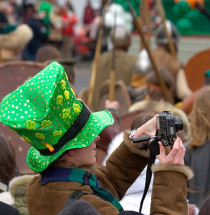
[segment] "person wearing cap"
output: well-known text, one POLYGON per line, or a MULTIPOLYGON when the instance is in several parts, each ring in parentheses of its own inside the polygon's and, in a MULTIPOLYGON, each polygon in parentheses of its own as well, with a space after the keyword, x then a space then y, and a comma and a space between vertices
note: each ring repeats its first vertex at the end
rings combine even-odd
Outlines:
MULTIPOLYGON (((113 119, 109 111, 105 110, 91 113, 84 102, 76 98, 74 93, 68 82, 66 73, 61 65, 56 62, 52 62, 35 76, 26 82, 13 92, 7 95, 0 103, 0 121, 6 125, 21 136, 31 147, 28 152, 26 160, 29 167, 34 171, 38 173, 31 181, 28 187, 26 196, 28 209, 30 215, 56 215, 61 211, 70 195, 76 191, 83 191, 87 193, 80 198, 90 203, 97 211, 103 215, 107 214, 116 215, 123 210, 119 202, 127 190, 139 175, 146 165, 149 152, 137 148, 137 147, 129 137, 129 133, 125 133, 123 142, 121 144, 107 161, 105 167, 96 167, 95 148, 101 131, 106 127, 113 124, 113 119)), ((174 144, 172 151, 166 156, 165 149, 160 142, 160 165, 153 166, 154 178, 154 182, 151 207, 151 214, 168 214, 172 215, 183 214, 187 214, 186 188, 187 184, 187 179, 191 178, 192 174, 191 170, 184 165, 184 158, 185 150, 180 139, 178 137, 174 144)), ((135 137, 145 136, 154 136, 156 131, 156 117, 155 117, 136 130, 135 137)))
POLYGON ((22 51, 26 45, 30 42, 33 37, 33 32, 29 25, 25 24, 21 24, 14 30, 6 34, 0 34, 0 62, 3 61, 9 61, 14 60, 16 55, 22 52, 22 51))
MULTIPOLYGON (((117 26, 111 30, 111 38, 113 45, 113 49, 115 49, 115 81, 122 80, 126 86, 130 86, 131 82, 132 73, 134 65, 135 62, 137 58, 135 55, 131 55, 127 53, 128 50, 130 46, 131 40, 131 36, 127 29, 125 27, 121 26, 117 26)), ((100 88, 105 81, 110 79, 110 71, 112 67, 113 57, 113 51, 111 50, 112 51, 108 51, 101 54, 98 61, 97 73, 94 86, 92 107, 94 111, 98 111, 99 109, 100 92, 100 88)))
MULTIPOLYGON (((152 54, 157 65, 158 69, 165 69, 169 71, 173 76, 175 79, 175 85, 176 95, 177 99, 181 100, 190 95, 192 92, 188 85, 185 75, 184 69, 183 65, 179 61, 177 56, 176 56, 173 56, 169 48, 169 42, 165 33, 163 24, 158 27, 156 35, 156 39, 157 49, 153 50, 152 54)), ((177 55, 178 53, 178 49, 179 35, 176 28, 173 24, 172 22, 168 21, 166 23, 167 30, 168 28, 169 35, 171 35, 172 41, 173 47, 174 45, 175 53, 177 55)))

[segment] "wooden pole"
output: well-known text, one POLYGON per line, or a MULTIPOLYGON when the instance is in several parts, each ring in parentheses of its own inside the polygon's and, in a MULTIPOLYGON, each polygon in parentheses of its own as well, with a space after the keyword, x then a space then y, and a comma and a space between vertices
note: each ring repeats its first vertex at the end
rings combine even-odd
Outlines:
MULTIPOLYGON (((146 27, 146 38, 149 48, 150 46, 150 22, 149 18, 150 20, 149 10, 147 2, 147 0, 142 0, 140 3, 140 16, 139 20, 141 24, 142 25, 146 27)), ((141 41, 140 46, 140 52, 144 47, 142 41, 141 41)), ((140 39, 141 40, 141 36, 140 39)))
POLYGON ((102 19, 99 28, 99 32, 97 41, 96 46, 94 58, 92 66, 92 68, 90 80, 89 86, 88 97, 87 106, 90 108, 92 108, 93 97, 95 81, 96 79, 98 64, 98 60, 100 55, 101 49, 101 43, 103 35, 104 29, 104 19, 105 13, 107 9, 107 8, 111 1, 108 1, 106 5, 105 5, 103 10, 102 19))
POLYGON ((144 9, 145 13, 144 11, 145 21, 146 28, 147 42, 149 49, 150 47, 150 23, 149 16, 150 18, 149 11, 147 0, 144 0, 144 9))
MULTIPOLYGON (((142 0, 141 2, 140 0, 139 7, 139 14, 140 14, 139 18, 139 22, 143 25, 144 25, 144 0, 142 0)), ((139 34, 140 40, 140 51, 144 48, 143 45, 143 43, 142 43, 140 35, 139 34)))
POLYGON ((161 17, 162 22, 164 27, 164 31, 166 36, 168 40, 169 48, 170 51, 173 56, 176 56, 176 53, 173 41, 172 40, 171 34, 169 34, 168 29, 166 23, 165 13, 162 5, 162 0, 156 0, 157 7, 161 17))
POLYGON ((210 19, 210 14, 206 7, 202 4, 196 1, 195 3, 195 7, 201 11, 203 13, 205 13, 203 14, 207 16, 206 17, 210 19))
POLYGON ((145 48, 146 49, 152 65, 154 71, 157 77, 158 81, 159 82, 165 98, 168 102, 173 103, 173 100, 169 94, 169 92, 166 87, 164 82, 158 70, 153 58, 151 52, 145 39, 144 36, 141 25, 136 17, 136 15, 133 9, 128 0, 127 0, 129 7, 130 10, 133 18, 134 19, 134 23, 138 32, 141 37, 141 39, 145 48))
POLYGON ((113 35, 113 43, 112 58, 112 66, 110 72, 110 78, 109 93, 109 99, 110 101, 114 101, 115 87, 115 49, 114 45, 115 41, 116 23, 116 15, 117 17, 116 11, 114 15, 114 20, 113 35))
POLYGON ((96 76, 98 65, 98 61, 100 54, 101 48, 101 44, 103 33, 103 29, 104 28, 100 27, 97 41, 96 46, 96 48, 93 62, 92 67, 91 76, 90 78, 89 91, 87 105, 90 109, 92 106, 93 96, 95 80, 96 80, 96 76))

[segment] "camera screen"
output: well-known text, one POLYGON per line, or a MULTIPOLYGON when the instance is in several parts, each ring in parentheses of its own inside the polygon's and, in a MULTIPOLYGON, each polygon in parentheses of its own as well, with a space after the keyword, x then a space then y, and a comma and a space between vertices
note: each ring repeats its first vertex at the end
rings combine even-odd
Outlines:
POLYGON ((170 127, 170 133, 173 134, 174 134, 174 130, 173 127, 170 127))

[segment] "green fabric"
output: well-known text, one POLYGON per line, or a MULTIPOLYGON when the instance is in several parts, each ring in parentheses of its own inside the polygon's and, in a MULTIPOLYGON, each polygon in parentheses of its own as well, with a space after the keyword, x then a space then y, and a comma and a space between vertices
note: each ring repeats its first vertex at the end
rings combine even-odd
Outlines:
MULTIPOLYGON (((137 15, 138 17, 139 15, 139 5, 141 1, 139 0, 130 0, 129 2, 132 7, 137 15)), ((126 12, 130 12, 130 11, 127 1, 123 0, 114 0, 114 3, 119 4, 123 7, 126 12)))
POLYGON ((99 134, 105 127, 113 124, 113 119, 110 113, 106 111, 91 113, 90 117, 85 125, 75 138, 66 143, 59 151, 48 156, 44 156, 40 154, 39 149, 48 149, 53 152, 54 148, 53 147, 72 125, 78 117, 83 109, 83 105, 82 101, 76 98, 74 92, 70 86, 65 72, 62 66, 58 62, 53 62, 35 76, 26 82, 16 90, 5 97, 0 104, 0 121, 16 132, 28 143, 33 147, 29 149, 27 156, 27 163, 30 168, 36 172, 40 172, 44 170, 64 152, 70 149, 87 147, 99 134))
POLYGON ((120 211, 124 210, 123 209, 118 200, 109 192, 101 187, 99 184, 96 176, 90 172, 86 171, 82 169, 74 168, 67 168, 55 167, 51 167, 45 171, 41 174, 41 185, 44 185, 50 182, 64 181, 77 182, 78 182, 84 185, 89 185, 93 191, 93 194, 98 196, 103 199, 103 200, 108 201, 113 205, 120 211))
POLYGON ((7 34, 13 31, 17 28, 17 25, 11 25, 9 24, 5 26, 2 30, 2 34, 7 34))
POLYGON ((39 11, 46 11, 47 13, 47 14, 52 10, 53 6, 52 4, 46 1, 42 1, 39 6, 39 11))
MULTIPOLYGON (((163 0, 162 3, 164 7, 165 12, 167 19, 168 19, 174 23, 178 29, 179 33, 182 35, 209 35, 210 33, 209 25, 210 21, 208 17, 197 9, 191 8, 188 6, 189 9, 187 10, 186 2, 183 3, 183 1, 176 4, 174 1, 170 0, 163 0), (180 25, 180 19, 182 20, 180 25), (182 18, 183 19, 185 20, 183 22, 182 18)), ((204 2, 205 4, 204 5, 209 13, 210 11, 210 2, 209 0, 205 0, 204 2)))
POLYGON ((210 77, 210 70, 207 70, 205 73, 206 78, 207 77, 210 77))
MULTIPOLYGON (((50 3, 46 1, 42 1, 39 6, 39 14, 42 14, 43 12, 44 16, 41 20, 42 22, 45 26, 45 27, 50 25, 51 21, 50 23, 49 15, 53 8, 53 5, 50 3)), ((49 29, 46 29, 48 30, 44 33, 47 35, 49 34, 49 29)))
MULTIPOLYGON (((162 0, 163 7, 165 12, 166 18, 174 23, 178 29, 179 33, 182 35, 209 35, 210 33, 209 25, 210 21, 208 17, 198 9, 190 7, 187 1, 181 1, 177 3, 173 0, 162 0)), ((130 0, 129 2, 135 11, 137 15, 138 17, 139 15, 139 4, 143 0, 130 0)), ((125 0, 114 0, 114 3, 119 4, 128 12, 130 12, 127 1, 125 0)), ((204 5, 208 12, 210 13, 210 2, 209 0, 205 0, 204 5)))

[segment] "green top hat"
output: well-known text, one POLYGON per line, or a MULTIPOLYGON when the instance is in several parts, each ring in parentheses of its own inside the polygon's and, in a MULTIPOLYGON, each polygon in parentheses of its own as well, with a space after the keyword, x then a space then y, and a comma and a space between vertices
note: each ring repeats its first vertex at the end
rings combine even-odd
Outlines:
POLYGON ((6 96, 2 101, 0 105, 0 121, 16 132, 27 142, 32 146, 29 150, 27 156, 27 163, 30 168, 36 172, 42 172, 54 161, 67 150, 77 148, 83 148, 88 146, 99 134, 105 127, 113 124, 113 119, 109 111, 103 111, 91 113, 83 102, 75 97, 75 93, 71 88, 68 82, 66 74, 62 66, 58 62, 53 62, 44 69, 13 92, 6 96))

